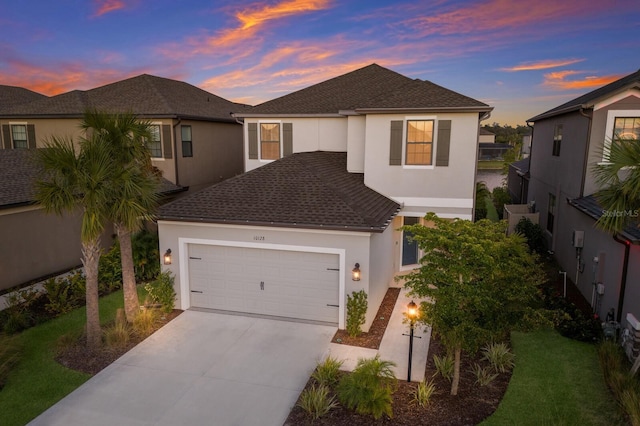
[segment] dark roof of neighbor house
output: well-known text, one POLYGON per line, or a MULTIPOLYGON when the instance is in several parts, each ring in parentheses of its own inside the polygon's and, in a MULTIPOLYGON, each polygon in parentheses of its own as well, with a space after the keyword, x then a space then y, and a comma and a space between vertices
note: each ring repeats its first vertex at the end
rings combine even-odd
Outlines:
POLYGON ((393 110, 450 110, 487 112, 493 110, 488 105, 430 82, 409 78, 374 63, 365 67, 260 104, 249 110, 236 112, 234 115, 241 117, 254 115, 291 114, 337 114, 341 111, 372 111, 370 112, 393 110))
POLYGON ((2 85, 0 85, 0 113, 5 111, 14 106, 30 102, 41 99, 47 98, 47 96, 41 94, 21 87, 2 85))
MULTIPOLYGON (((0 188, 0 209, 5 209, 35 204, 35 193, 34 182, 39 177, 40 170, 35 159, 35 150, 21 149, 8 149, 4 150, 0 149, 0 188)), ((186 190, 187 189, 172 183, 166 179, 162 178, 158 192, 161 195, 168 195, 186 190)))
POLYGON ((345 152, 331 152, 318 151, 312 152, 296 153, 212 186, 194 194, 166 204, 160 208, 159 220, 199 222, 339 230, 382 232, 399 210, 400 205, 366 186, 363 173, 348 173, 346 164, 347 156, 345 152))
MULTIPOLYGON (((587 196, 568 200, 569 204, 596 220, 597 220, 605 213, 594 195, 587 196)), ((632 242, 636 243, 640 243, 640 221, 634 225, 630 225, 625 228, 621 234, 632 242)))
POLYGON ((523 175, 529 172, 530 162, 530 157, 528 157, 514 162, 510 164, 510 167, 513 167, 519 174, 523 175))
POLYGON ((582 108, 592 108, 595 103, 603 98, 607 97, 632 87, 640 88, 640 70, 635 72, 622 78, 569 101, 561 105, 527 120, 529 122, 533 122, 569 112, 576 111, 582 108))
POLYGON ((496 135, 492 132, 482 127, 480 127, 479 131, 479 135, 491 135, 495 136, 496 135))
POLYGON ((80 117, 89 108, 113 112, 132 112, 142 117, 174 117, 234 122, 230 112, 248 110, 249 106, 232 102, 203 90, 185 82, 144 74, 85 91, 77 90, 23 104, 15 105, 2 111, 2 115, 20 117, 80 117))

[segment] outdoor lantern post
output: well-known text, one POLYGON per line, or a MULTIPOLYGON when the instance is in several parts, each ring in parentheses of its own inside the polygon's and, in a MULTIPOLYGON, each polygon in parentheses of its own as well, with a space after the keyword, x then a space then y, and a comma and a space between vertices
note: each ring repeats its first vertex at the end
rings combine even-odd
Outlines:
POLYGON ((410 336, 409 344, 408 367, 408 371, 407 382, 411 382, 411 378, 412 358, 413 347, 414 331, 415 323, 418 317, 418 307, 413 300, 407 305, 407 317, 409 320, 410 327, 410 331, 409 338, 410 336))

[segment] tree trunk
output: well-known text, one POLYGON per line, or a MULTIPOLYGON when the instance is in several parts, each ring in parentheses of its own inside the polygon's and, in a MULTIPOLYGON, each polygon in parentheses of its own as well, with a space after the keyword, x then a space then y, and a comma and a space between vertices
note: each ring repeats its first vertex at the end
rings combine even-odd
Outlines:
POLYGON ((81 244, 83 257, 82 262, 85 270, 86 280, 86 328, 87 344, 90 348, 97 349, 101 344, 101 331, 99 313, 98 269, 101 249, 99 239, 81 244))
POLYGON ((454 354, 455 354, 454 363, 454 373, 451 388, 451 395, 457 395, 460 376, 461 351, 462 348, 456 347, 454 354))
POLYGON ((122 274, 124 301, 124 306, 126 318, 129 323, 133 322, 139 310, 139 301, 137 292, 135 275, 132 251, 131 231, 121 224, 116 224, 115 227, 119 242, 121 255, 122 274))

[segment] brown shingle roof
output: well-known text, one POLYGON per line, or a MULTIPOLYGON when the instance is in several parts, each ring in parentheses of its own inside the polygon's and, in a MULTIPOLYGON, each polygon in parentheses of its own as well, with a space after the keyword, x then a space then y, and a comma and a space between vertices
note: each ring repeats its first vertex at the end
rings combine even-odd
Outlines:
POLYGON ((4 85, 0 85, 0 113, 5 111, 14 106, 45 98, 47 98, 46 96, 24 88, 4 85))
POLYGON ((188 196, 162 206, 158 217, 163 220, 293 227, 318 229, 349 230, 381 232, 386 228, 400 207, 397 203, 365 186, 363 174, 348 172, 346 168, 346 153, 317 151, 294 154, 220 183, 188 196))
POLYGON ((350 110, 409 109, 469 109, 487 111, 492 109, 488 105, 435 84, 428 81, 414 80, 376 64, 372 64, 365 67, 266 102, 244 111, 236 112, 236 116, 247 116, 253 114, 336 114, 340 111, 350 110))
POLYGON ((1 112, 4 116, 38 117, 81 116, 87 108, 95 108, 108 111, 130 111, 142 117, 175 117, 222 121, 234 121, 230 112, 246 110, 250 106, 234 103, 184 82, 144 74, 139 76, 130 78, 86 91, 76 90, 25 104, 16 105, 1 112))
MULTIPOLYGON (((10 208, 25 205, 35 204, 35 193, 34 182, 38 178, 40 170, 35 159, 36 150, 18 149, 10 149, 4 150, 0 149, 0 209, 10 208)), ((159 195, 167 195, 185 190, 185 188, 175 185, 162 177, 158 190, 159 195)))

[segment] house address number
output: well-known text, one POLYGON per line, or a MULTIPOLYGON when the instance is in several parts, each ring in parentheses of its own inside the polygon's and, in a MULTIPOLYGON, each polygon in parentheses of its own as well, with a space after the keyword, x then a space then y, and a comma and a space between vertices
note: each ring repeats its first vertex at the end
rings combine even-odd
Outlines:
POLYGON ((253 237, 253 240, 258 241, 263 241, 265 240, 265 236, 257 236, 257 235, 253 237))

